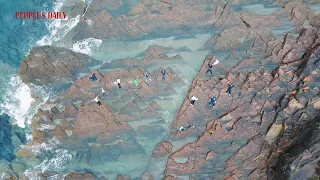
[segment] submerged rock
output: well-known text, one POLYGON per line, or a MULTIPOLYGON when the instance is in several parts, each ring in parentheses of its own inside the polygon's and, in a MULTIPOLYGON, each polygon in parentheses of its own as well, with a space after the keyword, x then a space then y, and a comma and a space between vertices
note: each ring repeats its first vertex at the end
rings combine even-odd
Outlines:
POLYGON ((152 155, 154 157, 163 157, 171 153, 172 151, 172 147, 173 147, 171 143, 167 141, 162 141, 164 142, 159 143, 156 147, 152 155))

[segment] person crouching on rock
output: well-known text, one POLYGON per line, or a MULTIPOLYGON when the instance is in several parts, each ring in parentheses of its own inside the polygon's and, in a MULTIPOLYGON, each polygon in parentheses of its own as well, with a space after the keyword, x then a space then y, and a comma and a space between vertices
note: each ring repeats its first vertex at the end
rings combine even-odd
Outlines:
POLYGON ((188 129, 192 127, 194 128, 196 126, 187 125, 189 126, 185 127, 181 126, 179 130, 182 132, 182 131, 186 131, 188 129))
POLYGON ((215 107, 216 103, 216 97, 214 96, 215 97, 210 97, 209 100, 209 106, 213 105, 211 106, 214 107, 215 107))
POLYGON ((194 106, 195 101, 197 101, 199 99, 194 96, 192 96, 191 99, 191 105, 194 106))
POLYGON ((102 104, 100 100, 99 96, 97 96, 92 100, 94 101, 100 106, 98 107, 102 107, 102 104))
POLYGON ((117 84, 119 89, 121 88, 120 79, 121 78, 117 78, 117 80, 113 83, 116 84, 117 84))
POLYGON ((93 73, 88 79, 94 82, 94 81, 98 81, 99 83, 100 79, 96 77, 95 73, 93 73))
POLYGON ((234 87, 236 87, 228 82, 227 85, 228 83, 228 88, 226 92, 230 97, 232 89, 234 87))

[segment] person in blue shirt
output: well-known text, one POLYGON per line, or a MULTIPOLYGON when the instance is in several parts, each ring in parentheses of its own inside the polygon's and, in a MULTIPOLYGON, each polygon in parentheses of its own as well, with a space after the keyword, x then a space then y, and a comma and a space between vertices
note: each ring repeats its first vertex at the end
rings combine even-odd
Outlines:
POLYGON ((219 60, 217 60, 212 64, 208 64, 208 68, 206 72, 206 75, 209 71, 212 75, 212 67, 215 65, 219 64, 219 60))
POLYGON ((216 97, 214 96, 215 97, 210 97, 209 100, 209 106, 213 105, 211 106, 214 107, 215 107, 216 103, 216 97))
POLYGON ((231 85, 228 81, 228 88, 226 92, 230 97, 232 90, 233 87, 235 87, 232 83, 231 85))
POLYGON ((167 75, 166 70, 163 69, 161 72, 162 74, 162 81, 165 80, 166 75, 166 73, 167 75))
POLYGON ((208 68, 206 72, 206 75, 209 71, 212 75, 212 66, 213 68, 212 64, 208 64, 208 68))
POLYGON ((95 81, 100 81, 100 79, 96 77, 95 73, 93 73, 88 79, 94 82, 95 81))

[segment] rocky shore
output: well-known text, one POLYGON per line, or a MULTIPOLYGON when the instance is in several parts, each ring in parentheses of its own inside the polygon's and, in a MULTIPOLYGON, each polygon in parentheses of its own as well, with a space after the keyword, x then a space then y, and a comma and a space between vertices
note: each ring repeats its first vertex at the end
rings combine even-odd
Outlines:
MULTIPOLYGON (((93 21, 91 25, 82 21, 63 38, 51 46, 35 47, 21 63, 19 74, 23 82, 60 88, 54 100, 46 102, 46 108, 39 109, 32 121, 32 141, 16 152, 16 156, 36 163, 43 162, 46 155, 31 152, 30 147, 48 144, 53 140, 58 141, 58 147, 69 152, 72 157, 64 169, 60 171, 48 169, 37 174, 40 179, 48 179, 55 177, 62 179, 116 179, 120 180, 137 179, 149 180, 158 179, 174 180, 183 179, 295 179, 300 180, 314 178, 319 178, 320 89, 320 16, 310 7, 318 2, 310 0, 305 2, 298 1, 290 2, 278 0, 266 3, 273 12, 271 13, 265 8, 266 13, 245 12, 248 2, 240 0, 231 1, 227 3, 223 1, 186 1, 182 0, 144 1, 131 6, 129 1, 121 2, 131 9, 119 16, 114 15, 125 6, 111 1, 93 1, 84 17, 93 21), (210 51, 204 59, 197 58, 193 61, 203 62, 200 68, 194 67, 182 53, 196 53, 188 47, 176 48, 151 45, 135 57, 105 61, 97 60, 89 56, 71 51, 67 48, 77 41, 92 37, 108 42, 133 40, 137 41, 148 33, 158 38, 167 33, 173 36, 178 34, 182 37, 189 37, 209 30, 211 35, 202 48, 210 51), (208 63, 214 63, 218 58, 220 63, 212 68, 213 74, 206 73, 208 63), (216 107, 208 107, 209 97, 217 97, 216 107), (230 96, 226 92, 228 83, 232 83, 234 87, 230 96), (99 94, 102 104, 101 108, 93 99, 99 94), (89 78, 94 73, 101 80, 92 82, 89 78), (198 98, 193 107, 190 102, 192 95, 198 98), (117 78, 121 78, 121 89, 114 83, 117 78), (136 87, 132 81, 138 77, 140 88, 136 87), (162 80, 161 70, 166 70, 166 80, 162 80), (146 81, 144 74, 150 74, 150 81, 146 81), (184 131, 180 131, 180 127, 188 127, 192 127, 184 131), (101 87, 106 91, 106 96, 102 96, 101 87)), ((73 18, 82 13, 85 7, 83 1, 71 2, 63 6, 73 18)), ((10 178, 15 179, 28 179, 22 172, 26 165, 14 166, 10 178)))

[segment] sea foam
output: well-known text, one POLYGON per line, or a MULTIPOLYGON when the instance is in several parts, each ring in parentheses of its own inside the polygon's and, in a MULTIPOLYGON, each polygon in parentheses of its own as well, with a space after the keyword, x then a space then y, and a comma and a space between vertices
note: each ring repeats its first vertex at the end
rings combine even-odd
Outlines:
MULTIPOLYGON (((70 18, 62 19, 56 19, 48 20, 48 22, 46 22, 46 26, 49 32, 49 34, 45 36, 35 44, 39 46, 50 45, 53 41, 57 41, 61 39, 72 29, 77 25, 81 18, 81 16, 79 15, 74 18, 68 19, 70 18)), ((56 1, 53 9, 55 9, 52 11, 60 11, 62 7, 65 0, 60 0, 56 1)))
POLYGON ((22 128, 26 127, 25 126, 25 119, 28 117, 31 105, 34 101, 34 100, 31 96, 31 90, 28 85, 24 84, 20 79, 19 77, 12 77, 8 85, 8 89, 4 94, 4 101, 0 104, 0 108, 2 112, 7 114, 12 117, 16 120, 16 124, 22 128))
POLYGON ((6 85, 8 86, 3 94, 3 100, 0 104, 0 115, 5 113, 15 120, 13 123, 17 124, 19 127, 24 128, 26 124, 31 124, 31 120, 38 108, 42 105, 49 99, 51 92, 47 89, 43 87, 37 86, 32 85, 30 86, 22 82, 18 76, 10 77, 10 81, 6 85), (32 96, 32 90, 38 95, 39 100, 37 103, 32 96))
POLYGON ((82 53, 91 56, 93 52, 97 51, 102 42, 102 40, 93 38, 89 38, 82 40, 75 43, 74 43, 72 48, 70 49, 76 52, 82 53))

